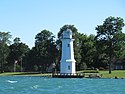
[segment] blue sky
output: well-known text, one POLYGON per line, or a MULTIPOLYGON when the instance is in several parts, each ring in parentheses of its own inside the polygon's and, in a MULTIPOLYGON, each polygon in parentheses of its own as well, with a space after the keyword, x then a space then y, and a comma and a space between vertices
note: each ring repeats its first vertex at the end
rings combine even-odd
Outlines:
MULTIPOLYGON (((26 43, 30 48, 34 46, 35 39, 35 35, 39 33, 41 31, 45 29, 49 30, 50 31, 56 36, 62 26, 66 24, 70 24, 75 26, 78 30, 78 32, 83 33, 88 35, 90 34, 94 34, 96 35, 95 27, 98 25, 101 25, 106 18, 110 16, 118 17, 122 17, 125 21, 125 0, 0 0, 0 31, 3 32, 11 32, 12 38, 13 36, 12 40, 16 37, 20 37, 22 42, 26 43)), ((124 34, 125 32, 125 27, 123 30, 124 34)))

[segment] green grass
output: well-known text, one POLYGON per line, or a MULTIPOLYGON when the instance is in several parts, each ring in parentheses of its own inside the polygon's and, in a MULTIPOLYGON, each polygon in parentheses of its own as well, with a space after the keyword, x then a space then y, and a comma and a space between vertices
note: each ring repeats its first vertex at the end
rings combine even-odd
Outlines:
MULTIPOLYGON (((111 74, 108 73, 108 71, 99 71, 99 73, 93 73, 91 70, 91 73, 88 73, 88 70, 87 73, 85 73, 85 75, 87 78, 89 74, 100 74, 101 75, 102 73, 102 78, 115 78, 117 76, 119 78, 125 78, 125 70, 114 70, 114 72, 113 70, 111 74)), ((14 75, 19 76, 43 76, 50 77, 51 75, 51 73, 42 74, 37 72, 3 72, 5 73, 0 73, 0 76, 16 76, 14 75)), ((83 73, 86 71, 80 71, 77 73, 83 73)))
POLYGON ((116 77, 121 78, 125 78, 125 70, 116 70, 112 71, 112 72, 110 75, 108 71, 99 71, 99 74, 102 74, 102 78, 112 78, 116 77))
POLYGON ((81 71, 76 72, 78 73, 99 73, 99 71, 95 70, 83 70, 81 71))
POLYGON ((5 73, 0 73, 0 76, 51 76, 51 73, 47 73, 43 74, 36 72, 3 72, 5 73))
POLYGON ((111 74, 110 75, 108 71, 100 71, 96 72, 96 70, 82 70, 84 71, 79 71, 76 73, 85 73, 85 77, 89 77, 90 73, 92 75, 102 75, 102 78, 115 78, 116 77, 121 78, 125 78, 125 70, 113 70, 111 74))

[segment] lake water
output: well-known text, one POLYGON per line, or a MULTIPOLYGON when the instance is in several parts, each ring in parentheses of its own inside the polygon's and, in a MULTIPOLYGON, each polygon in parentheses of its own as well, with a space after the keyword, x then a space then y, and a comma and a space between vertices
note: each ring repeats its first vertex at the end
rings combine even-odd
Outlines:
POLYGON ((79 79, 73 79, 53 78, 35 77, 16 76, 1 76, 0 79, 0 94, 125 94, 125 79, 89 79, 85 78, 79 79))

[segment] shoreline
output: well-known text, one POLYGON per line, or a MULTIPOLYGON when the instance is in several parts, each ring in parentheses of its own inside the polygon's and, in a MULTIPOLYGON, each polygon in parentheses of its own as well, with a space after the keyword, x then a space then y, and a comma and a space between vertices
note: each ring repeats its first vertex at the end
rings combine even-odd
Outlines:
POLYGON ((117 77, 118 78, 113 77, 115 78, 102 78, 104 77, 100 78, 90 77, 76 78, 60 78, 49 76, 40 76, 28 75, 0 75, 0 77, 5 77, 9 76, 16 77, 35 77, 46 78, 50 78, 63 79, 125 79, 125 77, 121 78, 117 77))
MULTIPOLYGON (((107 78, 112 79, 110 78, 117 79, 125 79, 125 70, 121 70, 123 71, 113 71, 112 74, 108 74, 108 72, 106 71, 101 71, 98 73, 85 73, 85 76, 81 78, 95 78, 99 79, 97 78, 103 79, 107 78), (101 75, 101 77, 97 77, 100 76, 101 75)), ((41 77, 47 77, 52 78, 52 73, 44 73, 44 74, 37 72, 3 72, 5 73, 0 73, 0 76, 26 76, 41 77)))

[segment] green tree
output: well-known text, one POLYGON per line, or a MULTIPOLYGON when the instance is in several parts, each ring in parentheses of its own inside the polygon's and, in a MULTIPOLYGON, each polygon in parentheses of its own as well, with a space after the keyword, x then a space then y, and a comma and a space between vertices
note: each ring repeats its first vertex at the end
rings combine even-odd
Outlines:
POLYGON ((81 34, 81 39, 80 37, 81 42, 81 46, 80 50, 81 48, 81 53, 80 53, 82 58, 81 61, 81 63, 86 63, 88 67, 94 67, 94 60, 96 48, 95 50, 95 44, 94 40, 95 36, 91 34, 92 35, 86 36, 88 35, 81 34))
POLYGON ((30 50, 28 46, 25 44, 21 42, 20 43, 20 38, 15 38, 13 41, 15 42, 11 45, 9 47, 10 52, 7 59, 8 61, 8 67, 9 65, 8 69, 9 67, 8 71, 12 71, 14 69, 15 61, 17 61, 17 64, 20 68, 19 67, 18 71, 22 71, 24 68, 23 64, 24 65, 25 65, 24 62, 24 58, 29 51, 30 50), (9 68, 10 67, 12 68, 9 68))
POLYGON ((10 32, 0 32, 0 57, 1 69, 1 73, 4 72, 4 64, 6 63, 6 59, 8 54, 8 43, 9 45, 11 41, 10 40, 11 37, 10 32))
MULTIPOLYGON (((56 43, 55 39, 53 38, 55 38, 52 32, 51 32, 47 30, 42 30, 41 32, 36 35, 35 40, 35 47, 33 47, 28 56, 29 60, 30 58, 29 63, 30 61, 33 66, 38 66, 38 70, 46 71, 49 66, 54 62, 56 61, 57 54, 56 43), (34 57, 31 57, 32 56, 34 57), (30 59, 31 58, 33 59, 30 59), (43 69, 40 69, 41 68, 43 69)), ((34 68, 30 69, 32 68, 29 69, 31 70, 34 68)))
POLYGON ((17 37, 12 41, 16 44, 19 44, 21 40, 19 39, 21 38, 17 37))
POLYGON ((34 70, 34 66, 36 66, 40 64, 37 62, 41 62, 39 61, 40 59, 39 53, 36 48, 37 47, 33 47, 28 53, 25 58, 26 64, 25 62, 25 67, 26 71, 33 71, 34 70))
POLYGON ((104 25, 100 25, 96 27, 97 32, 96 41, 96 46, 97 44, 99 48, 100 45, 103 50, 103 52, 105 52, 108 58, 106 59, 108 59, 109 69, 109 75, 111 72, 111 65, 112 61, 115 57, 116 56, 116 52, 119 51, 120 46, 119 43, 122 43, 124 41, 124 37, 125 37, 123 33, 122 32, 122 28, 124 25, 124 20, 122 18, 118 17, 114 18, 116 17, 110 17, 106 18, 103 24, 104 25), (102 47, 103 45, 103 49, 102 47))

